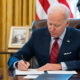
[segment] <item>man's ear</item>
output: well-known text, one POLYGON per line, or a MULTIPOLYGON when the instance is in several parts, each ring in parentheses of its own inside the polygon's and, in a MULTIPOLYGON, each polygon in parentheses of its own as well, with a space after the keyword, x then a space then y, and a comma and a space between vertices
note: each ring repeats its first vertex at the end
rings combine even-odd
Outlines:
POLYGON ((68 27, 70 23, 70 20, 68 20, 66 24, 66 27, 68 27))
POLYGON ((47 26, 48 24, 48 19, 47 21, 47 26))

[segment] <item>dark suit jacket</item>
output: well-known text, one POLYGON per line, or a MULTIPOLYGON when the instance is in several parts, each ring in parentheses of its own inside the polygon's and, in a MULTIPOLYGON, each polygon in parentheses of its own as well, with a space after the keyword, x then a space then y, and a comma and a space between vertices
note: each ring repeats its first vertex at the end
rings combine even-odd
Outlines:
MULTIPOLYGON (((9 67, 10 68, 12 64, 16 61, 19 61, 21 59, 21 55, 23 55, 23 57, 24 57, 26 61, 28 61, 32 58, 30 57, 36 56, 37 60, 39 64, 39 67, 45 65, 46 63, 50 63, 50 56, 49 52, 50 42, 51 37, 47 27, 43 28, 42 28, 34 30, 31 37, 27 43, 17 52, 11 57, 10 58, 8 63, 9 67)), ((77 70, 80 69, 80 30, 74 28, 68 27, 67 28, 66 33, 63 40, 61 47, 59 51, 57 63, 64 62, 65 62, 68 68, 68 70, 73 70, 73 69, 77 70)))

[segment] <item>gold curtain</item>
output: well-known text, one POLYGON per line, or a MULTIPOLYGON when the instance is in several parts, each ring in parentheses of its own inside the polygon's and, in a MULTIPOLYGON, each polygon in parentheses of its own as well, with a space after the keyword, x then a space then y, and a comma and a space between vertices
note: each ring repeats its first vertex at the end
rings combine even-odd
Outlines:
MULTIPOLYGON (((35 14, 36 4, 36 0, 0 0, 0 20, 1 18, 0 23, 0 52, 6 52, 7 51, 9 38, 10 30, 11 26, 23 26, 30 25, 31 26, 32 25, 32 21, 36 20, 35 19, 35 14)), ((8 67, 7 64, 8 60, 10 56, 9 54, 0 54, 0 68, 7 68, 8 67)))

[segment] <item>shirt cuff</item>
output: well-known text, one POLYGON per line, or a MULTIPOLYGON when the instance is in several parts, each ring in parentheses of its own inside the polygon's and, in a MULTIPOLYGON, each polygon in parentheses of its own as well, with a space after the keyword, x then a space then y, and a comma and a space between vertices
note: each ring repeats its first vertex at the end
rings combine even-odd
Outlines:
POLYGON ((61 62, 62 70, 67 70, 68 69, 65 63, 66 62, 61 62))
POLYGON ((17 70, 16 63, 20 61, 17 61, 13 63, 13 67, 15 70, 16 68, 17 70))

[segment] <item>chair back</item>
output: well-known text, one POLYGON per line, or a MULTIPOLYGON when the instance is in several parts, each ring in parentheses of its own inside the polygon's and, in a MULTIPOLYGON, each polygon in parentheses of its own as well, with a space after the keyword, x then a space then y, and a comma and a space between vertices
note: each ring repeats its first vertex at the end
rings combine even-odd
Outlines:
MULTIPOLYGON (((33 30, 39 28, 46 27, 47 25, 47 20, 45 19, 41 19, 43 20, 39 20, 33 21, 32 28, 33 30)), ((74 18, 70 19, 70 24, 69 25, 70 27, 74 27, 78 29, 80 29, 80 19, 72 19, 74 18)))

